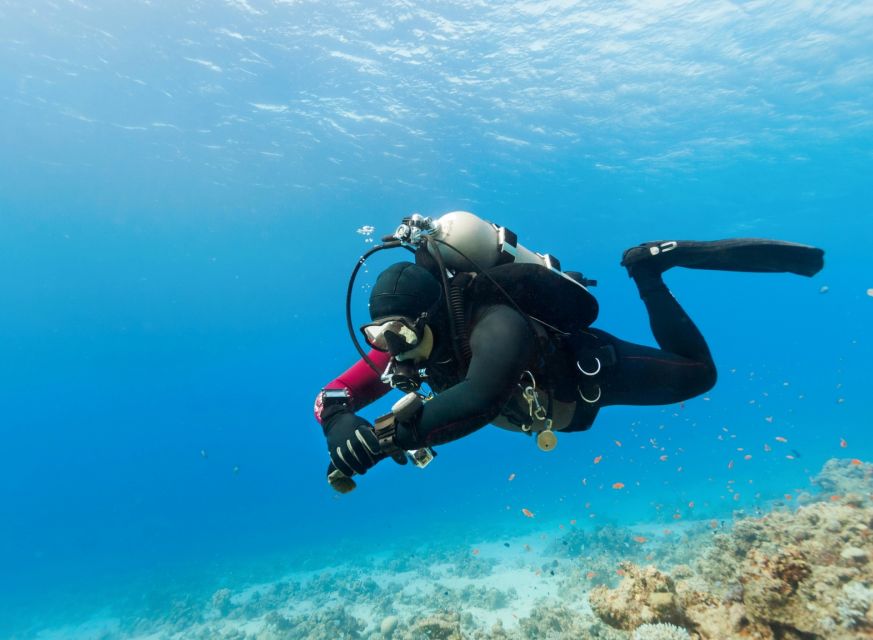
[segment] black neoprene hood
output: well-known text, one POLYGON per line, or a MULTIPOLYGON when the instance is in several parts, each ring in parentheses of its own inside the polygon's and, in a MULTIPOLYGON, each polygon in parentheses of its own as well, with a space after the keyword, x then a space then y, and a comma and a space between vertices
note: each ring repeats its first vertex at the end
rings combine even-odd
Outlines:
POLYGON ((440 299, 441 287, 437 280, 425 269, 410 262, 399 262, 389 267, 378 276, 370 295, 369 308, 371 320, 375 320, 389 316, 398 315, 414 318, 427 311, 440 299))

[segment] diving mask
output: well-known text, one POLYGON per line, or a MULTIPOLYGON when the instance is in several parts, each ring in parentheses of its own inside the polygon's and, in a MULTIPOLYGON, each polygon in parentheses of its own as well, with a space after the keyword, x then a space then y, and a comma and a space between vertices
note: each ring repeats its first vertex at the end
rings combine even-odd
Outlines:
POLYGON ((404 316, 391 316, 364 325, 360 328, 368 344, 374 349, 395 355, 415 348, 423 338, 424 332, 424 313, 419 319, 414 321, 404 316))

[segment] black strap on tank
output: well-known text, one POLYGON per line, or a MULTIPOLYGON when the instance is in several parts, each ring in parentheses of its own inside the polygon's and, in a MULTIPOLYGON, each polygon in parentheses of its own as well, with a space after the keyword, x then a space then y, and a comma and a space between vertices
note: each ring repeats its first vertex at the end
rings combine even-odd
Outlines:
POLYGON ((448 273, 438 245, 435 241, 432 245, 434 250, 431 255, 427 247, 432 243, 428 239, 423 246, 416 253, 417 263, 420 258, 424 266, 431 262, 430 270, 433 274, 433 261, 436 266, 437 275, 443 289, 447 308, 448 323, 450 328, 452 347, 460 376, 464 378, 472 354, 470 346, 465 315, 463 291, 465 286, 461 280, 455 286, 455 281, 461 274, 456 275, 449 280, 448 273), (426 253, 429 258, 423 258, 426 253))
POLYGON ((455 275, 450 282, 449 289, 450 310, 453 316, 455 332, 454 338, 458 345, 458 349, 463 357, 461 365, 461 372, 464 376, 473 356, 470 344, 469 327, 468 321, 470 310, 468 306, 465 294, 467 288, 476 275, 466 272, 462 272, 455 275))

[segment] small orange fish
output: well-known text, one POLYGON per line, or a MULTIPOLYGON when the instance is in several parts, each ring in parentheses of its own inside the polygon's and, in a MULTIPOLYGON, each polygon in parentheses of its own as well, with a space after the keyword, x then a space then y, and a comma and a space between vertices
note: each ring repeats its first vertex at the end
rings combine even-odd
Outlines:
POLYGON ((841 438, 840 442, 840 446, 841 448, 845 448, 849 445, 847 445, 847 441, 845 439, 841 438))
POLYGON ((688 506, 688 507, 692 509, 696 506, 695 505, 694 501, 689 501, 688 506))
POLYGON ((511 473, 508 478, 509 483, 510 482, 514 480, 516 476, 516 474, 515 473, 511 473))
POLYGON ((839 500, 841 496, 837 495, 832 495, 828 498, 831 502, 835 502, 839 500))
POLYGON ((622 443, 618 440, 614 440, 615 443, 617 447, 622 447, 622 443))
POLYGON ((670 529, 664 529, 663 532, 664 535, 670 535, 672 534, 672 530, 670 529))
POLYGON ((528 517, 529 518, 533 518, 535 517, 534 513, 529 510, 526 508, 522 508, 521 510, 524 516, 528 517))
POLYGON ((752 459, 752 455, 750 454, 746 454, 743 459, 747 461, 752 459))
POLYGON ((673 517, 674 520, 678 520, 682 518, 681 514, 677 513, 674 513, 672 517, 673 517))
POLYGON ((660 461, 664 462, 668 460, 668 455, 661 455, 659 458, 660 461))
POLYGON ((619 576, 623 576, 625 575, 625 571, 622 569, 620 568, 616 570, 616 574, 619 576))
POLYGON ((480 552, 481 551, 477 548, 475 548, 472 550, 472 554, 474 555, 478 555, 480 552))
POLYGON ((788 442, 787 438, 781 436, 777 436, 776 435, 775 440, 782 443, 786 443, 788 442))
POLYGON ((575 525, 577 521, 576 519, 571 519, 569 522, 570 525, 575 525))
POLYGON ((791 501, 793 497, 791 494, 784 494, 784 497, 786 501, 791 501))
POLYGON ((632 538, 636 543, 643 544, 645 543, 649 540, 645 537, 641 536, 636 536, 632 538))
POLYGON ((624 483, 620 482, 616 482, 611 485, 613 489, 619 490, 624 488, 625 487, 624 483))
POLYGON ((586 578, 589 580, 590 580, 596 576, 596 573, 592 571, 588 571, 586 574, 586 578))
POLYGON ((854 458, 850 461, 852 465, 861 465, 862 463, 862 461, 860 459, 854 458))
POLYGON ((718 522, 714 519, 712 520, 711 520, 709 524, 712 529, 716 529, 718 526, 718 522))
POLYGON ((602 459, 602 455, 597 455, 593 460, 593 462, 595 465, 600 463, 602 459))

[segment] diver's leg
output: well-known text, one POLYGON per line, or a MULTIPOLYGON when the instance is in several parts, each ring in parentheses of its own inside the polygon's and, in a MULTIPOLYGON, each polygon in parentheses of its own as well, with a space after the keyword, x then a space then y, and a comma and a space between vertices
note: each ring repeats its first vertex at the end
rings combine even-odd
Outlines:
POLYGON ((652 331, 660 350, 623 341, 602 331, 596 331, 600 338, 614 347, 616 354, 616 363, 602 388, 603 396, 600 405, 629 404, 670 404, 691 398, 712 388, 716 380, 716 368, 705 340, 696 326, 664 284, 659 273, 651 270, 637 269, 633 276, 648 311, 652 331))
POLYGON ((702 334, 669 290, 658 273, 639 269, 633 277, 638 288, 640 297, 646 306, 653 335, 662 350, 696 361, 712 363, 710 351, 702 334))
POLYGON ((618 405, 659 405, 676 403, 695 397, 711 389, 716 380, 716 369, 711 359, 696 359, 684 357, 672 352, 627 342, 599 330, 591 330, 614 348, 616 357, 615 362, 600 382, 601 396, 597 404, 601 406, 618 405))
POLYGON ((648 243, 626 250, 621 261, 635 282, 649 315, 651 328, 660 350, 623 341, 604 332, 591 330, 616 350, 616 362, 603 383, 600 405, 629 404, 668 404, 694 397, 712 388, 717 378, 716 368, 703 336, 664 284, 660 274, 675 266, 699 269, 757 272, 789 272, 807 276, 816 274, 823 266, 823 251, 811 246, 764 239, 732 239, 708 242, 686 241, 665 241, 648 243))

